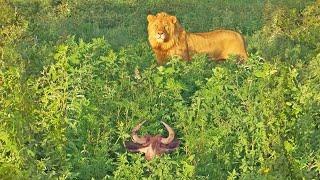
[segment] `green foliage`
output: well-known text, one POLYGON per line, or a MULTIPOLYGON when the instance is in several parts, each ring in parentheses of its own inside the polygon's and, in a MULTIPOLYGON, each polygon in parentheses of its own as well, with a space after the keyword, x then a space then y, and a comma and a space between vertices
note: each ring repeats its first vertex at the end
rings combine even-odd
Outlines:
POLYGON ((15 0, 10 2, 0 1, 1 16, 0 47, 0 179, 317 179, 320 174, 320 83, 319 3, 282 1, 263 3, 255 1, 209 1, 209 6, 197 1, 150 1, 146 2, 134 1, 96 1, 68 0, 25 1, 15 0), (200 31, 222 26, 240 30, 248 35, 250 57, 246 63, 239 65, 233 57, 222 63, 211 62, 205 55, 197 55, 188 64, 174 57, 166 66, 156 66, 154 56, 146 41, 144 10, 151 8, 152 12, 172 8, 189 30, 200 31), (147 162, 142 155, 127 152, 123 145, 130 137, 131 128, 143 120, 148 120, 140 134, 160 134, 166 136, 160 121, 165 121, 173 127, 181 144, 178 150, 170 154, 165 154, 147 162), (248 14, 241 7, 248 7, 252 4, 248 14), (190 7, 194 7, 197 11, 189 12, 190 7), (208 17, 212 10, 216 13, 208 17))
POLYGON ((266 19, 266 25, 257 33, 253 37, 253 46, 258 47, 260 53, 265 57, 269 59, 278 59, 285 60, 288 62, 297 63, 303 61, 308 61, 316 55, 319 50, 319 34, 320 24, 319 15, 320 7, 319 3, 315 3, 315 4, 307 7, 303 10, 299 11, 296 9, 290 9, 285 7, 277 9, 276 11, 271 12, 270 7, 272 5, 267 5, 265 9, 266 19))

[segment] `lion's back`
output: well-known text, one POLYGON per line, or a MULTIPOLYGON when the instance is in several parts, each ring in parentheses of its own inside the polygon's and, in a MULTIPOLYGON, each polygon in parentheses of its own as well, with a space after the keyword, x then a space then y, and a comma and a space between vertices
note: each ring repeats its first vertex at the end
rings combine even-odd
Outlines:
POLYGON ((232 54, 241 56, 241 58, 246 59, 247 57, 246 49, 244 40, 242 36, 237 32, 229 30, 214 30, 214 31, 199 33, 189 33, 188 36, 188 42, 189 49, 192 54, 195 53, 205 53, 215 59, 224 59, 228 58, 228 56, 232 54))

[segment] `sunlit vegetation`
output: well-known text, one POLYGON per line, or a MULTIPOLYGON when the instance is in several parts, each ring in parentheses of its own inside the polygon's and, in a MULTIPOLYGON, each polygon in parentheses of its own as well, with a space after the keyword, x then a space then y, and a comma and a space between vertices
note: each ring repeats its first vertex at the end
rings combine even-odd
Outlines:
POLYGON ((243 0, 217 0, 207 1, 185 0, 172 1, 166 0, 155 1, 121 0, 0 0, 0 179, 318 179, 320 174, 320 2, 301 0, 273 0, 265 1, 243 0), (190 64, 174 58, 165 66, 157 66, 155 58, 147 42, 146 17, 149 12, 153 13, 165 11, 176 15, 187 30, 191 32, 207 31, 222 28, 232 29, 242 33, 246 38, 250 57, 246 63, 238 64, 232 58, 222 63, 211 62, 205 55, 196 55, 190 64), (130 153, 124 148, 124 142, 130 140, 130 133, 133 127, 143 120, 147 120, 140 134, 167 134, 160 121, 167 122, 175 131, 181 146, 174 152, 146 161, 143 155, 130 153))

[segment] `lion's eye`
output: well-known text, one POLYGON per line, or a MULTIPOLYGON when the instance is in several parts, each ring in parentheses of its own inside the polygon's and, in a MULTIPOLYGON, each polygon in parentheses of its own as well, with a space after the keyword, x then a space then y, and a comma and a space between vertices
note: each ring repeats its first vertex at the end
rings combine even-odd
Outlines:
POLYGON ((165 25, 164 27, 168 32, 169 28, 169 25, 165 25))

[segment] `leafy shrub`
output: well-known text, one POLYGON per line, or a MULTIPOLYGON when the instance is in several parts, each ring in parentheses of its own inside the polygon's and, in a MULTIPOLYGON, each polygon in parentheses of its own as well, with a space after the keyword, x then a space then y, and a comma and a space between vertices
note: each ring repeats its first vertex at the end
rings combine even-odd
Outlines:
MULTIPOLYGON (((0 179, 9 179, 170 179, 317 179, 320 173, 319 126, 320 110, 319 84, 320 60, 319 45, 316 39, 319 22, 317 18, 319 10, 318 4, 309 5, 300 14, 297 10, 278 9, 272 13, 272 17, 260 31, 255 33, 250 48, 256 48, 258 53, 252 53, 246 64, 237 64, 235 59, 231 58, 223 63, 210 62, 206 56, 196 55, 191 62, 184 62, 174 57, 166 66, 156 66, 153 54, 146 42, 136 42, 131 45, 122 48, 110 46, 108 38, 95 38, 88 42, 73 36, 62 36, 57 30, 47 35, 39 27, 45 21, 56 17, 55 22, 47 21, 48 26, 53 26, 62 19, 70 20, 75 10, 71 1, 40 1, 29 6, 21 2, 16 4, 29 7, 24 13, 28 11, 42 13, 47 12, 53 16, 38 17, 31 26, 5 1, 1 2, 6 13, 3 29, 14 25, 12 36, 1 36, 4 40, 1 45, 0 68, 0 179), (146 161, 142 155, 128 153, 122 144, 130 138, 130 129, 143 120, 148 120, 140 134, 159 134, 166 136, 160 121, 165 121, 173 127, 181 144, 177 151, 146 161), (41 36, 49 38, 40 42, 34 41, 32 35, 41 32, 41 36), (34 32, 27 32, 30 27, 34 32), (297 20, 296 15, 302 15, 297 20)), ((121 9, 120 5, 137 6, 135 2, 116 1, 113 6, 121 9)), ((251 31, 259 26, 259 21, 246 30, 251 31)))
POLYGON ((260 53, 265 57, 269 59, 280 59, 294 64, 303 61, 303 62, 308 61, 316 55, 319 50, 319 42, 318 42, 320 25, 319 15, 320 7, 318 2, 314 4, 309 6, 300 12, 296 9, 278 8, 274 11, 270 12, 267 7, 266 13, 271 13, 271 16, 266 15, 268 18, 265 26, 253 36, 253 43, 255 47, 259 49, 259 53, 260 53))
POLYGON ((22 168, 24 163, 24 159, 21 153, 22 145, 20 140, 23 138, 21 130, 25 122, 24 116, 25 102, 23 89, 24 85, 23 81, 24 67, 21 56, 17 50, 15 44, 21 37, 27 26, 26 22, 14 12, 14 10, 6 1, 0 0, 0 11, 2 12, 0 15, 0 87, 0 179, 13 179, 17 178, 22 179, 24 172, 22 168))
MULTIPOLYGON (((91 43, 77 42, 72 38, 57 47, 56 53, 52 56, 55 60, 53 64, 43 70, 42 76, 30 84, 35 94, 33 98, 38 102, 33 112, 34 122, 31 129, 34 134, 34 144, 31 148, 35 155, 34 159, 41 159, 37 174, 41 172, 46 176, 75 177, 81 178, 100 177, 132 178, 139 179, 145 176, 152 178, 221 178, 234 177, 248 178, 275 177, 312 177, 314 172, 307 169, 306 164, 314 162, 308 157, 304 157, 299 153, 316 152, 316 147, 311 144, 308 150, 300 151, 298 129, 301 128, 312 135, 317 132, 316 127, 299 126, 306 113, 304 109, 310 107, 302 105, 299 100, 301 83, 297 82, 298 70, 283 63, 275 64, 266 62, 258 56, 252 56, 246 64, 238 65, 232 59, 222 64, 210 63, 205 56, 197 56, 192 63, 182 62, 178 59, 173 59, 168 65, 159 67, 147 66, 140 68, 136 66, 137 60, 142 64, 149 64, 144 60, 150 58, 150 53, 138 51, 146 56, 127 54, 133 50, 124 50, 116 53, 101 39, 95 39, 91 43), (177 134, 183 145, 178 152, 156 159, 145 164, 143 158, 138 154, 130 155, 124 152, 123 141, 127 140, 131 128, 143 119, 147 119, 151 127, 141 133, 163 133, 163 130, 159 131, 159 120, 163 120, 175 127, 177 134), (298 169, 305 171, 299 173, 298 169)), ((310 141, 312 137, 303 136, 304 142, 310 141)), ((312 116, 309 121, 315 121, 312 116)))

